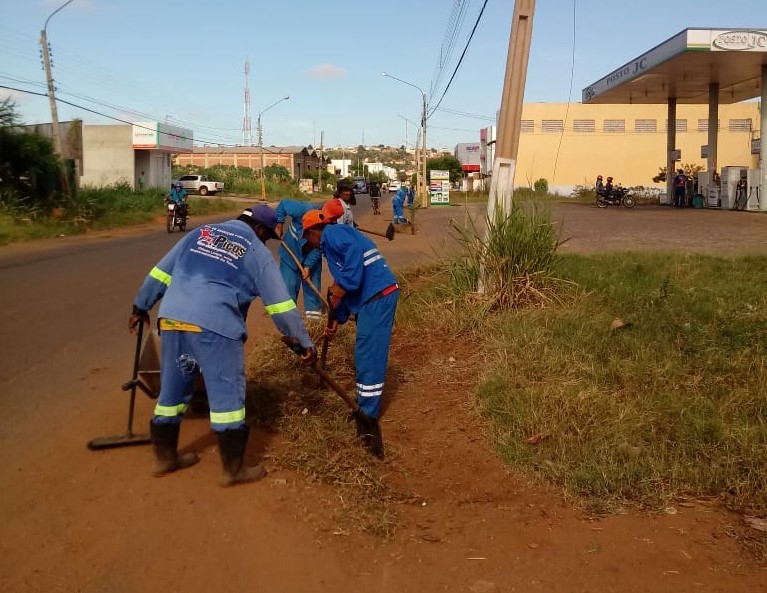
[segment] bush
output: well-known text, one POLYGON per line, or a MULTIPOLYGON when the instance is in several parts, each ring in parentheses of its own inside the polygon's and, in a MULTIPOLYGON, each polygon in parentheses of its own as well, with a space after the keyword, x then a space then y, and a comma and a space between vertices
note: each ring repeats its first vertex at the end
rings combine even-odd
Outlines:
POLYGON ((544 194, 548 193, 548 181, 544 178, 540 178, 534 182, 534 187, 535 193, 540 194, 544 194))

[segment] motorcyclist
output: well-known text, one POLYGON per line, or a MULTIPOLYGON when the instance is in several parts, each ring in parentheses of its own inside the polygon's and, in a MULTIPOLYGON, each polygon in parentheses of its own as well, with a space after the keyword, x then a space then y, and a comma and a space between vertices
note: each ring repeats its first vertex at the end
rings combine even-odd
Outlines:
POLYGON ((171 190, 167 199, 167 203, 172 202, 176 204, 179 209, 179 217, 186 218, 188 213, 188 209, 186 201, 187 193, 180 182, 176 182, 171 190))
POLYGON ((608 176, 604 188, 604 196, 609 199, 613 199, 613 188, 614 190, 613 182, 613 178, 608 176))
POLYGON ((605 194, 605 188, 602 175, 598 175, 596 181, 595 186, 596 194, 599 196, 604 196, 605 194))

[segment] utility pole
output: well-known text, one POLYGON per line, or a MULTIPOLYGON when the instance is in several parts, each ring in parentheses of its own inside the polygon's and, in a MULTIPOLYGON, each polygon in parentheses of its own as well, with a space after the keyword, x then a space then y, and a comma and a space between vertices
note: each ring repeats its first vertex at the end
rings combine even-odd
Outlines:
POLYGON ((492 219, 496 206, 502 207, 505 214, 510 214, 513 191, 514 176, 518 151, 524 93, 532 33, 535 0, 516 0, 514 8, 498 127, 495 158, 487 211, 488 218, 492 219))
MULTIPOLYGON (((494 220, 496 207, 502 208, 505 217, 511 214, 515 172, 521 125, 521 119, 527 68, 531 43, 535 0, 515 0, 498 127, 495 156, 487 209, 487 223, 486 238, 489 238, 491 226, 494 220)), ((485 289, 484 267, 482 265, 479 276, 478 292, 483 294, 485 289)))
POLYGON ((422 93, 422 99, 423 103, 422 110, 422 148, 421 152, 422 168, 422 182, 423 186, 422 207, 428 208, 430 203, 429 186, 427 179, 427 143, 426 139, 427 121, 427 103, 425 93, 422 93))
MULTIPOLYGON (((47 35, 47 27, 48 23, 53 16, 74 0, 68 0, 51 14, 47 18, 41 31, 41 47, 47 81, 48 94, 51 112, 52 126, 52 137, 54 152, 58 155, 60 159, 63 159, 62 149, 55 93, 47 35)), ((62 187, 66 194, 69 195, 69 182, 68 175, 62 160, 61 165, 61 173, 62 187)))

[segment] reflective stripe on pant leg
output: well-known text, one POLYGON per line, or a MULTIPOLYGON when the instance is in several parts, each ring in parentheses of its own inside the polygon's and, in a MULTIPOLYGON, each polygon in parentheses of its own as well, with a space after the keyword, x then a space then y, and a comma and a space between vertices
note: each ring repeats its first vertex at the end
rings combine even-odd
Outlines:
POLYGON ((399 291, 390 294, 361 307, 357 315, 357 336, 355 346, 355 360, 357 387, 357 400, 361 409, 370 416, 378 418, 380 411, 380 401, 383 390, 388 362, 390 340, 399 291))
POLYGON ((190 337, 198 334, 190 332, 178 331, 161 331, 162 352, 161 370, 161 390, 155 407, 153 421, 159 424, 166 423, 179 423, 188 406, 192 393, 198 367, 196 362, 190 337))
POLYGON ((245 423, 245 390, 244 343, 240 340, 232 340, 204 329, 195 339, 195 352, 198 358, 205 382, 210 410, 211 428, 218 432, 242 427, 245 423))

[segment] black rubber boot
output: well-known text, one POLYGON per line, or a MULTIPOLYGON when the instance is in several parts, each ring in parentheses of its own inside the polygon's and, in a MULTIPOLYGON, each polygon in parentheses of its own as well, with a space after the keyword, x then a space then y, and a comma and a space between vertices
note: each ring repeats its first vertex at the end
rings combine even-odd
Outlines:
POLYGON ((244 456, 250 429, 246 425, 238 429, 229 430, 218 432, 219 449, 222 465, 222 473, 219 486, 227 487, 243 483, 254 482, 264 477, 267 473, 264 464, 259 464, 253 467, 244 466, 244 456))
POLYGON ((364 446, 376 457, 380 459, 384 459, 384 448, 380 426, 377 420, 370 416, 359 410, 351 415, 355 421, 358 435, 363 441, 364 446))
POLYGON ((150 421, 150 433, 155 455, 155 460, 152 472, 154 476, 160 477, 172 472, 190 467, 199 461, 199 457, 194 453, 188 453, 178 456, 177 449, 180 428, 180 424, 161 424, 150 421))

